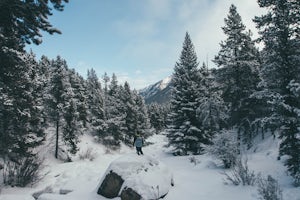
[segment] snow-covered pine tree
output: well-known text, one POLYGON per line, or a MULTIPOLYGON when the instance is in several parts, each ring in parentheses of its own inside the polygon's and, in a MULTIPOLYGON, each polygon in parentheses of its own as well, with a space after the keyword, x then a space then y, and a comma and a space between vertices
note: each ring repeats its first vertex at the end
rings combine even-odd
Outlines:
POLYGON ((68 2, 68 0, 56 0, 46 1, 42 0, 30 1, 18 1, 2 0, 0 6, 0 44, 1 48, 10 44, 14 44, 16 46, 10 46, 16 50, 16 47, 24 48, 24 44, 33 42, 35 44, 39 44, 42 42, 40 38, 42 37, 40 31, 41 30, 45 31, 52 34, 55 33, 60 33, 60 31, 52 27, 52 26, 48 20, 48 16, 52 15, 53 8, 58 11, 63 11, 64 6, 64 2, 68 2))
POLYGON ((250 96, 256 89, 259 81, 258 70, 259 63, 258 50, 255 48, 254 43, 251 39, 251 35, 250 32, 245 32, 245 26, 242 22, 241 17, 237 11, 237 7, 231 4, 227 18, 225 18, 225 26, 222 28, 227 38, 219 44, 221 48, 214 60, 218 67, 219 67, 217 79, 221 85, 223 92, 222 96, 224 100, 228 105, 229 109, 229 126, 238 128, 239 139, 241 139, 241 131, 247 139, 249 133, 251 133, 250 126, 252 109, 256 104, 249 105, 249 103, 254 102, 250 100, 250 96))
POLYGON ((85 102, 86 100, 86 91, 83 79, 73 70, 68 69, 66 65, 66 72, 67 76, 65 80, 64 87, 64 93, 66 94, 64 100, 64 107, 62 110, 62 140, 65 144, 64 148, 66 149, 67 153, 67 160, 69 157, 68 152, 74 155, 79 150, 77 145, 79 141, 79 135, 83 133, 84 128, 84 124, 87 120, 87 106, 85 102))
POLYGON ((151 126, 155 129, 156 133, 158 133, 166 128, 167 120, 167 116, 169 112, 169 106, 166 104, 160 105, 162 104, 153 103, 147 106, 148 115, 150 122, 151 126))
POLYGON ((79 150, 77 145, 79 141, 78 137, 79 135, 79 131, 80 127, 78 125, 78 121, 79 115, 76 104, 77 102, 75 98, 71 98, 64 104, 66 104, 64 114, 63 112, 64 124, 62 128, 62 133, 63 140, 67 147, 67 151, 74 155, 75 155, 78 150, 79 150))
POLYGON ((74 94, 73 99, 75 102, 76 108, 76 112, 78 112, 78 117, 76 126, 78 130, 78 132, 81 132, 82 133, 87 126, 87 120, 88 122, 87 115, 88 115, 87 112, 88 107, 87 102, 87 89, 86 82, 83 78, 83 77, 78 74, 74 69, 70 70, 69 71, 69 78, 72 89, 74 94))
POLYGON ((36 155, 31 150, 41 142, 43 135, 40 112, 42 107, 40 103, 39 85, 36 62, 32 55, 26 54, 24 49, 25 45, 30 43, 41 44, 41 30, 51 33, 59 33, 59 30, 52 27, 48 20, 48 16, 52 14, 53 8, 59 11, 63 11, 63 3, 68 1, 64 0, 42 1, 43 0, 32 1, 15 1, 3 0, 0 4, 0 94, 0 153, 6 160, 8 157, 8 162, 15 162, 15 168, 19 171, 14 174, 18 174, 18 183, 11 183, 20 186, 25 186, 29 182, 36 178, 36 172, 30 170, 38 170, 39 162, 36 155), (23 177, 25 176, 17 173, 23 170, 31 177, 23 177), (18 161, 19 157, 23 159, 18 161), (8 153, 13 156, 9 156, 8 153))
POLYGON ((123 139, 126 128, 125 123, 125 119, 126 115, 124 111, 124 106, 121 99, 122 87, 118 85, 117 77, 113 73, 111 81, 107 86, 109 78, 106 74, 104 77, 105 84, 105 88, 104 105, 104 118, 103 127, 101 131, 100 139, 107 147, 112 148, 118 148, 122 139, 123 139))
POLYGON ((42 110, 41 111, 43 126, 46 127, 49 125, 48 113, 45 107, 46 103, 45 101, 48 91, 48 87, 50 82, 51 74, 51 62, 49 58, 43 55, 39 61, 39 66, 37 71, 39 79, 40 84, 38 85, 41 87, 40 90, 40 95, 42 99, 42 107, 41 105, 42 110))
POLYGON ((37 146, 41 145, 44 139, 44 130, 41 124, 40 99, 38 87, 39 85, 36 70, 38 66, 33 53, 25 53, 18 58, 23 58, 15 65, 11 65, 10 70, 1 75, 6 78, 5 84, 1 91, 4 98, 2 100, 1 113, 0 150, 0 154, 5 162, 5 167, 14 166, 11 170, 12 174, 3 173, 5 185, 6 184, 25 186, 36 178, 40 163, 38 159, 37 154, 34 150, 37 146), (22 169, 27 171, 28 173, 32 173, 31 177, 22 173, 22 169), (30 160, 30 164, 26 162, 30 160))
POLYGON ((111 78, 107 75, 106 71, 102 77, 102 78, 104 85, 104 94, 107 94, 108 92, 108 86, 110 79, 111 78))
POLYGON ((169 115, 168 123, 167 136, 169 140, 169 146, 174 146, 174 153, 184 155, 189 153, 198 154, 202 151, 201 147, 201 143, 206 141, 201 141, 202 137, 201 124, 197 117, 196 111, 199 106, 197 99, 198 98, 200 75, 198 68, 197 57, 192 42, 188 33, 186 33, 180 58, 176 64, 174 70, 173 77, 173 81, 174 85, 172 90, 171 107, 171 111, 169 115))
POLYGON ((87 90, 88 98, 87 96, 88 114, 88 119, 92 133, 96 135, 99 135, 101 131, 104 119, 104 96, 101 85, 95 70, 93 69, 87 71, 87 90))
POLYGON ((150 125, 147 113, 147 111, 143 98, 134 90, 132 91, 128 82, 126 80, 123 87, 119 87, 119 99, 120 97, 122 108, 121 106, 120 112, 125 116, 124 121, 125 119, 125 125, 124 130, 123 141, 128 145, 132 145, 132 142, 135 134, 139 133, 145 137, 148 137, 150 133, 149 134, 150 125))
POLYGON ((132 91, 133 98, 137 113, 137 128, 136 132, 141 134, 142 136, 146 138, 150 136, 152 134, 150 131, 150 123, 148 115, 147 108, 145 104, 145 102, 142 96, 138 94, 139 93, 135 90, 132 91))
POLYGON ((276 121, 273 124, 279 133, 279 136, 282 140, 280 146, 280 155, 287 155, 286 165, 290 174, 294 179, 296 184, 300 185, 300 134, 299 132, 300 122, 298 114, 300 107, 300 100, 293 90, 292 85, 300 80, 300 38, 299 34, 300 26, 300 17, 299 13, 300 7, 300 2, 292 0, 258 0, 259 7, 267 8, 268 12, 266 14, 254 19, 259 29, 260 39, 264 44, 261 74, 263 81, 261 84, 264 88, 261 97, 265 99, 269 104, 271 110, 270 115, 265 117, 271 121, 276 121))
POLYGON ((10 146, 16 149, 12 151, 14 152, 18 151, 22 156, 22 154, 26 155, 27 153, 31 154, 33 148, 41 144, 44 139, 44 131, 41 125, 41 112, 40 108, 41 104, 41 98, 39 95, 40 90, 37 88, 39 87, 38 78, 39 78, 36 72, 38 65, 35 59, 35 55, 32 53, 26 53, 24 56, 24 65, 17 66, 14 76, 16 78, 14 81, 14 90, 12 91, 13 99, 12 104, 15 115, 12 119, 12 123, 10 129, 13 130, 14 137, 19 137, 12 140, 20 144, 15 144, 10 146))
POLYGON ((225 128, 227 116, 227 109, 223 100, 221 96, 221 90, 212 73, 204 63, 200 69, 201 78, 199 83, 199 95, 197 101, 199 102, 199 106, 197 109, 197 115, 198 119, 201 124, 201 127, 203 140, 206 140, 206 144, 209 144, 215 133, 223 128, 225 128))
POLYGON ((124 85, 124 89, 121 95, 122 102, 124 106, 124 114, 126 115, 125 120, 126 126, 125 143, 128 144, 132 144, 133 139, 134 135, 138 133, 138 109, 135 105, 135 101, 131 90, 128 82, 125 82, 124 85))
POLYGON ((62 135, 60 131, 64 124, 64 115, 66 107, 66 103, 68 102, 68 95, 67 91, 70 90, 70 86, 69 79, 67 72, 67 64, 65 60, 64 61, 59 55, 56 59, 52 61, 52 74, 48 90, 49 88, 48 94, 46 97, 46 103, 50 120, 55 124, 56 131, 55 138, 55 158, 59 158, 60 144, 62 140, 61 135, 62 135))

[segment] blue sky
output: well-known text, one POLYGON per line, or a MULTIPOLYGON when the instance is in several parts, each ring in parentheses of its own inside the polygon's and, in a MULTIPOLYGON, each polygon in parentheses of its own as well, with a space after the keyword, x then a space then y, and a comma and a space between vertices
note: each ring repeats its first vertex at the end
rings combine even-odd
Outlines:
POLYGON ((56 35, 43 34, 43 42, 40 46, 29 45, 39 58, 42 54, 54 59, 58 55, 66 59, 69 66, 85 77, 88 69, 94 68, 99 78, 106 72, 110 75, 115 72, 120 84, 127 80, 132 88, 139 89, 154 83, 172 74, 175 63, 179 58, 185 33, 189 31, 196 50, 199 63, 209 61, 209 67, 213 67, 212 59, 219 49, 219 43, 225 38, 221 28, 224 24, 224 19, 228 13, 230 4, 235 3, 245 25, 254 32, 254 37, 257 36, 254 23, 252 21, 253 17, 262 13, 255 0, 131 0, 71 0, 66 6, 64 12, 56 12, 49 19, 54 26, 62 31, 62 35, 56 35))

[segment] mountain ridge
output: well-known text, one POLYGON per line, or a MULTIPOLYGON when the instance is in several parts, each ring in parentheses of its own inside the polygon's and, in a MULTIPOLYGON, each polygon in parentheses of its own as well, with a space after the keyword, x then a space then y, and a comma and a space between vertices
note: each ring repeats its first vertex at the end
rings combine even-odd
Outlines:
POLYGON ((139 93, 144 99, 146 104, 156 103, 161 104, 168 103, 170 99, 171 95, 171 89, 173 84, 172 77, 173 76, 169 76, 159 81, 140 90, 139 89, 139 93))

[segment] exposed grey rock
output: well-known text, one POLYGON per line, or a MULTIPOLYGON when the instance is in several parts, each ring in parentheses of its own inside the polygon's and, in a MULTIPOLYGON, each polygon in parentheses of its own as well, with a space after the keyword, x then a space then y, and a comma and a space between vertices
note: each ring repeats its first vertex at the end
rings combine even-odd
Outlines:
POLYGON ((106 176, 100 186, 97 192, 99 194, 107 198, 113 198, 117 197, 124 181, 119 175, 112 171, 110 171, 110 173, 106 175, 106 176))
POLYGON ((137 192, 130 188, 125 187, 122 191, 121 194, 121 200, 141 200, 142 198, 137 192))
POLYGON ((64 189, 60 189, 59 192, 59 194, 64 195, 65 195, 73 191, 74 190, 64 189))
POLYGON ((132 153, 121 157, 112 162, 103 176, 102 180, 98 189, 97 193, 107 198, 114 198, 119 197, 123 200, 157 200, 162 198, 168 194, 170 187, 174 185, 173 176, 168 167, 159 161, 152 157, 147 155, 141 156, 132 153))
POLYGON ((32 194, 33 197, 37 200, 42 194, 47 193, 53 193, 53 191, 52 187, 48 186, 44 189, 39 191, 32 194))

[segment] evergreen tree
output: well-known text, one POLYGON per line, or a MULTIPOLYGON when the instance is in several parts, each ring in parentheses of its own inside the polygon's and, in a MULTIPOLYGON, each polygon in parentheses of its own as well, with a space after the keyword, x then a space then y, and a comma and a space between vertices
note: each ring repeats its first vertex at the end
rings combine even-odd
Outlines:
POLYGON ((41 44, 41 30, 50 33, 58 33, 59 31, 51 26, 47 18, 52 14, 52 5, 56 10, 63 11, 63 2, 67 2, 67 0, 45 0, 30 1, 8 0, 0 0, 0 84, 0 154, 9 162, 14 162, 15 170, 15 176, 21 170, 27 170, 26 173, 33 175, 30 177, 18 177, 19 183, 11 183, 20 186, 24 186, 34 179, 40 164, 37 156, 34 151, 35 147, 41 144, 44 138, 44 131, 41 124, 41 114, 43 109, 41 92, 43 80, 39 76, 39 67, 32 53, 27 54, 24 49, 25 45, 30 43, 41 44))
POLYGON ((15 50, 23 49, 25 44, 33 42, 35 44, 41 44, 41 35, 40 30, 46 31, 51 34, 55 33, 59 33, 61 32, 53 27, 48 20, 48 16, 53 15, 52 10, 53 8, 59 11, 62 11, 64 7, 63 3, 69 0, 42 0, 30 1, 8 0, 1 0, 0 5, 0 47, 6 47, 11 48, 15 50))
POLYGON ((3 98, 1 103, 0 128, 0 154, 5 163, 6 167, 13 166, 15 168, 10 169, 12 173, 8 174, 4 171, 3 175, 5 184, 17 185, 23 187, 35 179, 40 166, 40 162, 38 159, 35 149, 37 146, 41 145, 44 139, 44 130, 41 124, 41 107, 39 92, 39 79, 36 72, 38 65, 33 54, 31 53, 22 55, 22 65, 17 64, 14 67, 13 73, 5 74, 10 76, 6 85, 2 88, 4 93, 1 93, 3 98), (26 174, 20 174, 21 169, 27 170, 28 173, 32 173, 32 176, 26 176, 26 174), (30 163, 26 163, 29 159, 30 163))
POLYGON ((197 116, 200 123, 201 123, 202 137, 206 138, 207 142, 205 143, 209 144, 212 138, 216 132, 226 127, 226 119, 228 118, 227 114, 227 110, 224 102, 221 96, 221 90, 218 84, 210 71, 209 71, 207 67, 204 63, 200 69, 201 78, 199 86, 199 96, 198 98, 199 106, 197 110, 197 116))
POLYGON ((77 143, 79 142, 78 138, 78 134, 79 130, 78 123, 79 114, 77 111, 76 103, 75 102, 76 100, 72 98, 72 99, 69 100, 68 104, 65 109, 65 111, 63 115, 64 121, 65 122, 63 128, 63 140, 65 143, 68 149, 66 150, 72 154, 76 154, 76 153, 78 150, 77 143))
POLYGON ((125 118, 124 117, 125 123, 123 140, 127 145, 131 145, 135 135, 138 134, 142 135, 146 138, 150 135, 149 131, 150 127, 149 119, 148 118, 147 111, 143 98, 134 90, 132 91, 128 82, 125 82, 123 87, 120 87, 121 90, 119 92, 119 97, 121 101, 121 108, 119 111, 124 114, 125 118))
POLYGON ((41 109, 42 107, 41 114, 42 119, 43 123, 43 126, 46 127, 49 125, 48 115, 47 111, 45 107, 46 103, 45 101, 48 91, 49 91, 48 88, 50 82, 51 74, 51 62, 47 57, 43 55, 40 60, 38 64, 38 68, 37 72, 39 79, 39 94, 42 100, 42 104, 41 109))
POLYGON ((145 102, 142 96, 138 94, 139 93, 135 90, 133 91, 132 92, 133 98, 137 113, 137 128, 136 132, 142 135, 146 138, 150 136, 152 134, 149 132, 150 128, 150 123, 147 110, 145 103, 145 102))
POLYGON ((53 69, 52 76, 50 81, 50 85, 47 98, 47 105, 49 116, 52 122, 54 122, 56 130, 55 139, 55 158, 59 158, 59 151, 61 150, 59 147, 61 139, 61 134, 60 130, 63 126, 64 124, 63 120, 65 109, 66 103, 68 99, 68 94, 67 92, 68 86, 65 85, 70 83, 69 82, 67 72, 67 65, 65 60, 58 56, 56 60, 53 61, 52 65, 53 69))
POLYGON ((156 133, 158 133, 166 128, 167 122, 167 116, 169 112, 169 106, 167 105, 163 105, 155 103, 153 103, 147 106, 148 115, 150 122, 151 126, 155 129, 156 133))
POLYGON ((259 6, 268 9, 268 13, 254 19, 259 29, 260 39, 264 44, 261 74, 263 80, 261 84, 264 88, 261 95, 269 105, 271 111, 269 116, 264 116, 270 121, 277 121, 273 124, 279 133, 279 136, 282 140, 280 147, 280 155, 288 155, 286 165, 290 174, 294 177, 296 184, 300 184, 300 154, 299 156, 300 146, 299 132, 300 122, 298 112, 300 105, 299 97, 294 92, 295 85, 300 79, 300 42, 299 29, 300 18, 299 14, 300 6, 300 2, 291 0, 272 0, 268 1, 262 0, 258 1, 259 6))
POLYGON ((88 107, 87 102, 87 89, 86 82, 83 78, 83 77, 78 74, 74 69, 70 70, 69 71, 69 78, 72 90, 73 90, 74 96, 72 97, 75 102, 74 102, 76 105, 76 111, 78 114, 78 118, 77 120, 78 122, 76 126, 78 128, 78 132, 83 132, 84 128, 86 128, 88 119, 87 118, 87 111, 88 107))
MULTIPOLYGON (((65 77, 64 90, 65 96, 63 104, 63 108, 61 109, 62 113, 62 138, 61 138, 65 145, 64 148, 68 151, 66 152, 74 155, 79 150, 77 145, 79 141, 79 136, 83 131, 84 125, 87 120, 87 110, 85 101, 86 99, 85 92, 84 83, 79 75, 73 70, 68 69, 66 64, 66 73, 67 77, 65 77)), ((70 156, 67 154, 67 159, 70 159, 70 156)))
POLYGON ((221 67, 218 73, 217 81, 221 84, 223 92, 222 97, 229 107, 229 126, 232 127, 236 126, 238 129, 238 139, 241 139, 241 132, 244 132, 244 137, 248 137, 251 132, 250 127, 250 122, 254 120, 252 116, 251 117, 253 107, 255 107, 255 103, 250 96, 253 92, 257 90, 257 85, 259 81, 258 70, 259 62, 258 58, 259 54, 252 41, 250 32, 245 32, 245 28, 240 15, 239 15, 235 6, 231 4, 227 18, 225 18, 225 25, 222 29, 227 37, 226 40, 220 43, 221 48, 214 60, 218 67, 221 67))
POLYGON ((107 74, 106 72, 105 72, 102 78, 104 83, 104 93, 107 94, 108 92, 108 86, 110 79, 110 78, 107 74))
POLYGON ((99 133, 99 132, 102 128, 102 126, 104 118, 104 96, 101 85, 94 69, 90 69, 92 70, 88 70, 87 79, 87 88, 88 96, 87 101, 89 113, 89 124, 91 125, 92 131, 95 134, 99 133))
MULTIPOLYGON (((125 123, 125 119, 126 115, 124 111, 124 105, 122 104, 121 95, 122 88, 118 84, 117 78, 115 74, 113 74, 109 87, 109 89, 107 84, 106 87, 106 91, 104 99, 105 99, 104 104, 104 120, 103 127, 100 140, 107 146, 111 148, 118 148, 122 139, 123 136, 126 129, 125 123)), ((105 76, 106 81, 110 80, 109 79, 107 75, 105 75, 105 76)))
POLYGON ((192 42, 188 33, 186 33, 185 39, 183 45, 183 47, 179 61, 176 64, 174 69, 173 80, 174 84, 172 92, 171 107, 171 112, 169 116, 168 129, 168 133, 169 145, 174 147, 174 151, 179 154, 186 154, 190 152, 194 154, 201 153, 201 143, 206 141, 201 141, 202 135, 201 136, 200 124, 197 117, 196 111, 199 106, 197 100, 198 96, 199 82, 200 75, 199 74, 197 58, 192 42))
POLYGON ((136 106, 135 105, 135 101, 132 92, 128 83, 129 82, 125 82, 124 86, 124 90, 121 97, 124 107, 124 112, 126 116, 125 119, 126 132, 125 139, 125 143, 128 144, 132 144, 132 142, 134 135, 138 133, 141 130, 138 130, 138 111, 136 106))
POLYGON ((30 156, 32 153, 32 149, 41 143, 44 138, 44 132, 41 126, 40 115, 39 102, 37 86, 38 77, 36 76, 35 71, 37 63, 33 54, 23 54, 23 65, 15 65, 14 73, 9 75, 15 78, 14 81, 8 83, 4 89, 14 88, 13 90, 9 90, 6 94, 4 92, 5 97, 2 105, 3 106, 1 122, 1 148, 3 155, 9 155, 10 152, 18 157, 13 159, 21 158, 23 156, 30 156))
POLYGON ((40 32, 41 30, 49 33, 60 33, 60 31, 54 28, 47 19, 48 16, 52 15, 52 9, 51 4, 57 10, 62 11, 64 6, 62 2, 68 2, 68 0, 45 0, 30 1, 8 0, 1 0, 0 5, 0 58, 1 62, 0 73, 0 84, 3 94, 7 94, 7 91, 14 89, 9 87, 8 83, 16 79, 12 75, 16 69, 16 65, 24 65, 23 58, 25 44, 29 44, 32 42, 35 44, 40 44, 42 36, 40 32))

